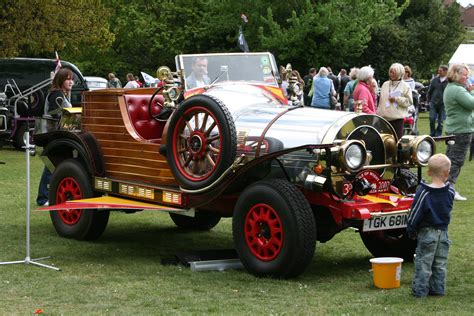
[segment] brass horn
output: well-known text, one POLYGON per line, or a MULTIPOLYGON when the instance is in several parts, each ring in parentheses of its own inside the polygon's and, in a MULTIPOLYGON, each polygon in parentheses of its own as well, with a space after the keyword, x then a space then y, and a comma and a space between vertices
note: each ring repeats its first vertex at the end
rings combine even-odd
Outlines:
POLYGON ((171 71, 169 67, 165 66, 160 66, 162 67, 159 67, 156 74, 157 74, 157 78, 162 81, 169 78, 171 75, 171 71))

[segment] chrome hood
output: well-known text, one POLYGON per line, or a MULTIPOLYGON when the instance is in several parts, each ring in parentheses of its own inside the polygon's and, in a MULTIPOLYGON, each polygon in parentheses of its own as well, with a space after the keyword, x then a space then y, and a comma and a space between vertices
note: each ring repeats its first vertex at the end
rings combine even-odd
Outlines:
POLYGON ((217 86, 210 88, 206 93, 222 101, 230 111, 234 121, 237 133, 238 145, 243 146, 245 142, 254 141, 260 139, 266 139, 277 140, 280 144, 278 150, 297 147, 305 145, 326 144, 332 144, 336 140, 344 140, 350 137, 354 130, 361 126, 365 126, 380 133, 394 134, 393 130, 387 121, 375 115, 357 114, 350 112, 319 109, 310 107, 292 107, 281 103, 267 91, 258 86, 238 84, 217 86))

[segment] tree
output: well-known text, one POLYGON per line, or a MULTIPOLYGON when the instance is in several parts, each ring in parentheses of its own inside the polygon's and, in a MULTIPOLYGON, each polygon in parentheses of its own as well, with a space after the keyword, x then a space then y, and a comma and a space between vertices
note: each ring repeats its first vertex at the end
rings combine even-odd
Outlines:
POLYGON ((73 53, 88 45, 95 45, 99 47, 107 47, 113 40, 113 35, 108 29, 108 14, 100 0, 69 1, 63 0, 16 0, 18 1, 8 0, 0 7, 0 57, 12 57, 20 55, 32 57, 43 57, 48 56, 53 57, 55 50, 61 51, 66 50, 73 53))
POLYGON ((259 30, 259 38, 261 47, 271 51, 279 57, 282 61, 294 63, 298 67, 333 65, 350 65, 351 59, 356 58, 362 54, 370 41, 372 30, 392 23, 407 5, 398 6, 397 1, 372 1, 368 0, 348 1, 343 0, 321 1, 315 2, 307 0, 289 2, 286 10, 292 14, 284 21, 278 21, 273 11, 273 7, 269 6, 267 13, 262 19, 262 25, 259 30))
POLYGON ((358 60, 360 65, 370 64, 378 66, 380 78, 385 81, 388 76, 388 69, 392 63, 397 62, 410 65, 416 78, 430 78, 432 73, 437 69, 440 64, 448 62, 449 58, 464 38, 465 31, 462 27, 458 3, 447 6, 440 0, 413 0, 396 21, 390 25, 386 25, 373 29, 372 39, 365 51, 358 60))

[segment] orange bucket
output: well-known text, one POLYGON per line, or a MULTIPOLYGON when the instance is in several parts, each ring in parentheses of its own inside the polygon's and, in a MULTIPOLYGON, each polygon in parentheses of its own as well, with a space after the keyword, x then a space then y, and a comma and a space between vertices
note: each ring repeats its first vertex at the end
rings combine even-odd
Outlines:
POLYGON ((382 257, 378 258, 369 259, 372 264, 372 270, 373 274, 374 284, 377 288, 387 289, 396 288, 400 288, 401 266, 403 260, 402 258, 392 257, 382 257))

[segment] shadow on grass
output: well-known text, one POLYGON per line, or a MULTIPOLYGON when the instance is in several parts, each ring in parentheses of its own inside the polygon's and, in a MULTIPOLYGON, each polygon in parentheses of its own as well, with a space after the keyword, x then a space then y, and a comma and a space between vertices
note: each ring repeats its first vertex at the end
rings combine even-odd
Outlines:
POLYGON ((228 249, 233 247, 231 234, 216 230, 206 232, 194 231, 188 231, 175 227, 168 227, 164 224, 146 223, 128 225, 111 223, 102 237, 95 241, 80 241, 73 239, 62 238, 50 227, 44 241, 56 252, 56 256, 69 258, 73 260, 77 259, 94 263, 100 263, 104 261, 104 256, 108 258, 109 263, 114 262, 118 264, 128 264, 132 261, 142 262, 151 261, 158 263, 163 259, 173 258, 176 253, 191 250, 228 249))

